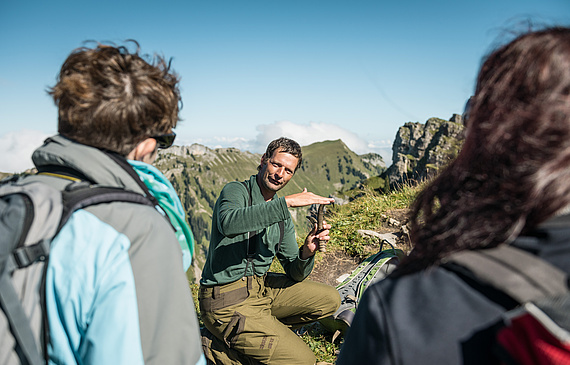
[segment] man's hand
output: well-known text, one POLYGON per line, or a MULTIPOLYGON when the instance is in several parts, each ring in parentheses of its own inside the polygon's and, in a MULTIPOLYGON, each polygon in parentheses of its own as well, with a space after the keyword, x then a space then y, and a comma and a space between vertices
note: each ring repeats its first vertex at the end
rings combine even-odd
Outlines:
POLYGON ((329 231, 332 225, 327 224, 326 221, 323 221, 323 229, 320 233, 316 234, 317 230, 317 224, 313 224, 313 228, 306 238, 304 245, 302 246, 301 259, 305 260, 306 259, 314 255, 316 250, 318 250, 319 244, 319 240, 322 240, 326 242, 330 239, 329 235, 329 231))
POLYGON ((329 198, 323 197, 307 191, 306 187, 301 193, 294 194, 284 197, 288 207, 299 207, 306 206, 314 204, 330 204, 334 202, 334 198, 329 198))

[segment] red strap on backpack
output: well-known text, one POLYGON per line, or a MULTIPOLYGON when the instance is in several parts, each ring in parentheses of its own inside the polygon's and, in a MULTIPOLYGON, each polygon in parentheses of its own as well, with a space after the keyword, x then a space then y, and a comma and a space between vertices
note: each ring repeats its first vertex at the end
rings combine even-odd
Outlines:
POLYGON ((509 319, 507 325, 499 330, 496 337, 497 345, 501 348, 500 352, 508 358, 513 360, 515 364, 528 365, 548 365, 552 364, 557 365, 566 365, 570 364, 570 334, 566 329, 562 328, 537 307, 531 304, 531 306, 526 305, 514 316, 509 319))

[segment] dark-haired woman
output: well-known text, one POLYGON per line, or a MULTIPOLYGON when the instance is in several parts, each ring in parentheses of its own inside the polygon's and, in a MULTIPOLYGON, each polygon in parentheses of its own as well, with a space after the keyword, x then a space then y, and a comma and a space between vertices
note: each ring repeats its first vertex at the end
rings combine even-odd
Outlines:
POLYGON ((517 305, 515 300, 501 292, 472 281, 442 265, 451 254, 467 250, 478 250, 509 244, 541 258, 566 273, 570 273, 570 224, 552 224, 553 220, 570 222, 563 214, 570 203, 570 28, 556 27, 528 33, 497 49, 486 58, 479 73, 475 93, 471 99, 464 146, 458 157, 421 192, 412 207, 412 240, 415 248, 391 277, 370 287, 364 295, 351 328, 344 342, 337 364, 492 364, 490 347, 491 329, 504 313, 517 305))

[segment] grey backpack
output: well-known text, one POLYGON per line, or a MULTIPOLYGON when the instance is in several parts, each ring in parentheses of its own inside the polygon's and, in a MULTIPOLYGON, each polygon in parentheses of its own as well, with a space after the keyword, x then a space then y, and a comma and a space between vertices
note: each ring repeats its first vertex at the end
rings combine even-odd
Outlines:
POLYGON ((85 182, 70 183, 64 191, 60 191, 44 183, 20 177, 16 177, 0 183, 0 364, 38 364, 45 363, 47 358, 48 327, 45 312, 44 283, 51 242, 74 211, 92 205, 120 201, 155 206, 150 200, 142 195, 119 188, 96 186, 92 186, 85 182))
MULTIPOLYGON (((517 302, 518 306, 503 313, 501 320, 485 332, 492 334, 493 339, 490 343, 490 360, 503 364, 570 364, 570 302, 569 279, 567 273, 539 257, 514 246, 503 244, 493 248, 462 251, 454 253, 445 258, 443 265, 446 269, 456 272, 460 278, 489 286, 502 292, 517 302)), ((554 225, 570 223, 570 215, 558 217, 544 224, 554 225)), ((484 348, 479 348, 480 352, 488 350, 484 348)))

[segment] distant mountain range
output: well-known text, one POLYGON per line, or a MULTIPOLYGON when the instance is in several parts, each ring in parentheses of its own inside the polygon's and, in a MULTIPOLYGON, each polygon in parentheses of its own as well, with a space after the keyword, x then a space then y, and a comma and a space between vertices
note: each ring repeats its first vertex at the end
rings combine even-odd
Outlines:
MULTIPOLYGON (((174 146, 159 153, 155 166, 163 172, 172 183, 181 198, 197 243, 196 267, 202 267, 210 236, 212 211, 221 189, 230 181, 242 181, 257 173, 257 168, 261 159, 261 154, 256 154, 234 148, 223 148, 213 149, 197 144, 189 146, 174 146)), ((340 140, 313 143, 302 147, 303 162, 288 185, 278 193, 279 197, 299 192, 304 188, 319 195, 330 196, 342 190, 351 189, 370 177, 379 175, 387 168, 380 155, 372 153, 358 155, 352 151, 340 140)), ((306 208, 291 209, 292 215, 298 229, 306 228, 306 208)))

